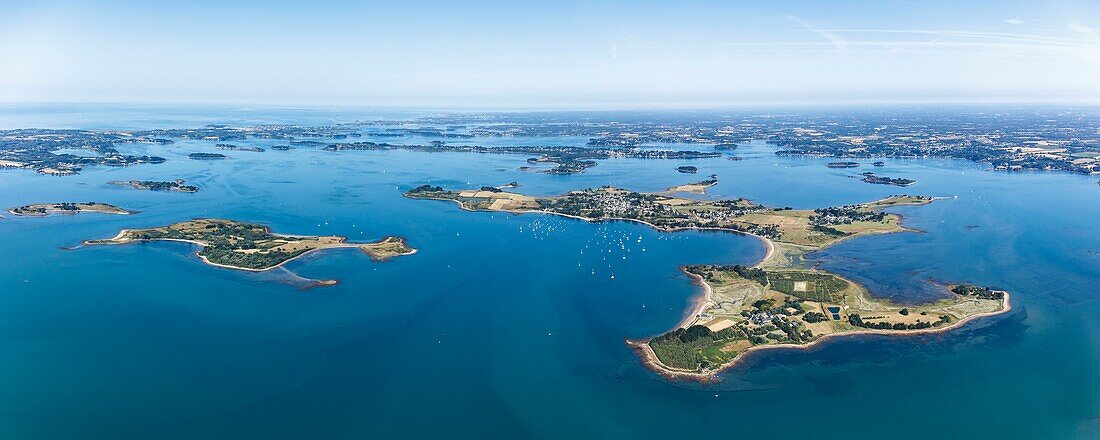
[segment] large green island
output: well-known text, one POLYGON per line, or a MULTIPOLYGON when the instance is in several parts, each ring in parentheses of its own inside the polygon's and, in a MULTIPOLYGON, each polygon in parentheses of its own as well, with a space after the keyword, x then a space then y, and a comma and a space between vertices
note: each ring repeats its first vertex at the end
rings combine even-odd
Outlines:
POLYGON ((640 353, 646 366, 669 378, 712 381, 716 373, 735 364, 747 353, 760 349, 807 347, 834 336, 872 333, 902 335, 942 331, 955 328, 973 319, 1006 312, 1010 308, 1008 292, 963 284, 945 287, 945 299, 928 304, 902 305, 871 296, 865 287, 844 277, 809 266, 802 256, 850 238, 905 231, 900 216, 882 211, 889 207, 931 204, 931 197, 899 195, 868 203, 811 210, 766 207, 745 199, 701 200, 676 197, 671 193, 641 193, 610 187, 573 191, 557 197, 533 197, 488 187, 477 190, 450 191, 438 186, 423 185, 404 193, 409 198, 453 201, 468 211, 540 212, 591 221, 623 220, 639 222, 666 232, 688 229, 725 230, 759 237, 766 246, 766 255, 754 266, 688 265, 681 269, 703 288, 687 316, 671 331, 653 338, 626 342, 640 353))
POLYGON ((390 236, 373 243, 351 243, 341 236, 301 236, 274 234, 264 225, 220 219, 196 219, 160 227, 144 229, 124 229, 113 238, 84 241, 84 245, 119 244, 161 240, 193 243, 201 247, 197 254, 205 263, 220 267, 250 271, 266 271, 280 266, 305 254, 323 249, 342 248, 358 248, 376 261, 416 253, 415 249, 409 247, 403 238, 390 236))

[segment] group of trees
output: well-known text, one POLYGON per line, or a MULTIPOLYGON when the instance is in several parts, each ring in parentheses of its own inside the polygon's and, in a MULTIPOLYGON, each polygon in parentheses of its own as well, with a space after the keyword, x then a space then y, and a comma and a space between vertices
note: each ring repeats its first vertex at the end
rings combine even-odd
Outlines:
POLYGON ((173 239, 199 241, 206 244, 198 254, 214 263, 253 269, 267 268, 306 252, 309 248, 304 248, 291 252, 273 249, 283 241, 299 240, 302 238, 278 236, 279 242, 272 242, 276 237, 264 226, 256 224, 232 222, 209 222, 199 227, 194 224, 134 231, 133 238, 140 240, 173 239), (242 250, 257 250, 257 252, 239 252, 242 250))
POLYGON ((814 323, 821 322, 829 320, 824 313, 812 311, 804 314, 802 318, 805 322, 810 323, 814 323))
POLYGON ((821 225, 812 225, 811 228, 812 231, 819 232, 832 237, 843 237, 849 235, 849 233, 827 226, 821 225))
POLYGON ((261 269, 274 266, 296 256, 301 254, 304 250, 292 253, 279 250, 270 250, 263 252, 254 252, 250 253, 238 252, 232 248, 215 246, 206 246, 198 254, 205 257, 210 261, 219 264, 252 269, 261 269))
POLYGON ((679 328, 651 340, 648 344, 663 364, 671 367, 691 370, 706 369, 710 364, 705 360, 702 353, 704 349, 720 341, 746 337, 739 328, 733 327, 717 332, 713 332, 707 327, 700 325, 694 325, 685 329, 679 328))
POLYGON ((999 300, 1004 298, 1004 291, 994 290, 988 287, 983 287, 971 285, 958 285, 952 288, 952 292, 961 296, 972 296, 981 299, 992 299, 999 300))
POLYGON ((805 342, 813 337, 813 331, 800 329, 800 322, 778 318, 772 321, 778 328, 780 330, 784 332, 790 342, 799 343, 805 342))
POLYGON ((438 193, 446 191, 440 186, 434 186, 426 184, 412 189, 408 191, 409 194, 426 193, 438 193))
POLYGON ((811 224, 817 226, 848 224, 859 221, 872 222, 881 222, 885 220, 887 215, 883 212, 866 209, 860 205, 850 205, 846 206, 814 209, 814 213, 810 218, 811 224))
POLYGON ((767 273, 764 269, 747 267, 742 265, 734 265, 732 266, 723 266, 722 269, 733 271, 739 276, 746 279, 751 280, 766 286, 768 283, 767 273))
POLYGON ((750 342, 756 345, 767 342, 766 339, 771 339, 780 342, 789 342, 800 343, 808 341, 813 338, 813 334, 810 330, 802 328, 800 321, 788 319, 783 315, 778 313, 787 313, 774 309, 768 312, 771 319, 755 327, 748 327, 747 323, 742 323, 743 327, 742 332, 748 335, 750 342), (776 333, 777 330, 783 334, 776 333))
POLYGON ((915 323, 892 323, 884 321, 874 322, 868 322, 863 320, 859 314, 851 314, 849 317, 849 323, 854 326, 864 328, 886 330, 905 330, 924 329, 938 326, 950 322, 950 317, 941 314, 940 319, 933 323, 926 322, 918 319, 915 323))

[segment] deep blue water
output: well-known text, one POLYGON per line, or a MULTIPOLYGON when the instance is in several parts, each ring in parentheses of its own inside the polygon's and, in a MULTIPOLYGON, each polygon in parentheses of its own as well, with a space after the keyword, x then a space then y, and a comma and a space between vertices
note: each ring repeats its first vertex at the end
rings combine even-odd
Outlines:
MULTIPOLYGON (((1094 178, 1054 173, 996 173, 968 161, 889 160, 881 175, 915 178, 919 183, 906 189, 860 183, 852 170, 826 169, 824 159, 776 157, 768 145, 754 144, 735 152, 746 160, 659 161, 607 160, 582 175, 556 176, 518 171, 526 156, 397 152, 229 152, 225 161, 188 161, 187 152, 214 150, 211 142, 179 142, 173 146, 126 146, 170 159, 164 164, 120 168, 90 167, 78 176, 60 178, 0 169, 0 207, 50 201, 98 200, 141 211, 134 216, 77 215, 0 221, 0 438, 669 438, 673 437, 792 438, 1100 438, 1100 191, 1094 178), (463 212, 450 203, 404 199, 400 191, 424 183, 461 187, 519 182, 521 193, 550 194, 608 183, 648 192, 691 180, 674 168, 689 163, 721 179, 707 197, 745 197, 764 204, 802 208, 862 202, 901 191, 948 197, 929 206, 898 209, 910 226, 924 231, 850 240, 813 257, 825 267, 868 284, 875 293, 904 303, 941 296, 932 281, 968 281, 1010 289, 1014 311, 939 336, 841 338, 809 350, 760 352, 710 386, 666 382, 642 367, 622 339, 657 334, 678 322, 696 291, 676 267, 690 263, 752 263, 764 254, 756 240, 724 233, 694 232, 663 234, 628 223, 592 224, 550 216, 463 212), (221 217, 266 223, 279 233, 344 235, 361 240, 403 235, 420 253, 381 264, 350 250, 331 251, 294 262, 286 269, 303 277, 340 279, 338 286, 299 291, 288 273, 252 274, 203 266, 185 244, 163 243, 61 250, 85 239, 113 236, 120 228, 161 225, 196 217, 221 217), (203 188, 198 194, 153 193, 109 186, 107 180, 183 178, 203 188)), ((0 127, 171 127, 222 123, 324 123, 407 116, 411 113, 75 107, 62 109, 3 108, 0 127)))

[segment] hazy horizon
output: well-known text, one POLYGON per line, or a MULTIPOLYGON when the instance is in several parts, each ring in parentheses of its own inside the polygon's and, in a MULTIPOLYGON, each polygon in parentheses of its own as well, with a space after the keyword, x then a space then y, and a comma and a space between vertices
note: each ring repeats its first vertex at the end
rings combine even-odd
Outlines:
POLYGON ((75 110, 82 108, 106 110, 113 109, 154 110, 212 110, 236 111, 373 112, 437 113, 537 113, 694 112, 735 112, 754 113, 774 111, 932 110, 967 110, 980 111, 1055 109, 1077 108, 1081 109, 1100 108, 1100 99, 1075 101, 1004 100, 970 101, 885 101, 866 102, 820 101, 701 103, 662 103, 618 104, 614 103, 545 105, 467 105, 397 104, 385 105, 357 104, 233 102, 177 102, 165 101, 131 102, 76 101, 68 102, 0 102, 0 108, 12 111, 34 109, 75 110))

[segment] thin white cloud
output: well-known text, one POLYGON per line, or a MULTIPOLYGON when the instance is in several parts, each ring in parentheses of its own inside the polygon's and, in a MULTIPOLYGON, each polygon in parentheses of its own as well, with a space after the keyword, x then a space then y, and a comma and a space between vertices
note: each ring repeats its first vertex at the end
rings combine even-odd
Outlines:
POLYGON ((1069 28, 1076 33, 1083 35, 1089 38, 1094 40, 1098 38, 1097 30, 1091 27, 1085 25, 1078 21, 1074 21, 1069 23, 1069 28))
POLYGON ((1074 31, 1091 38, 1070 38, 1046 35, 1021 33, 951 30, 891 29, 834 29, 830 32, 840 35, 864 35, 862 39, 848 39, 848 46, 878 46, 896 49, 918 50, 925 48, 970 50, 981 51, 988 55, 1001 55, 1053 57, 1066 56, 1073 57, 1100 58, 1100 39, 1096 38, 1096 31, 1082 25, 1074 31))
POLYGON ((787 17, 803 26, 806 31, 825 37, 827 42, 815 38, 802 41, 745 41, 722 44, 717 46, 728 48, 814 52, 845 50, 851 52, 893 52, 924 53, 967 52, 976 56, 997 57, 1003 56, 1041 58, 1063 58, 1100 60, 1100 38, 1095 38, 1095 30, 1090 34, 1091 28, 1081 25, 1075 32, 1094 38, 1055 36, 1046 34, 953 30, 905 29, 832 29, 824 30, 812 27, 796 17, 787 17))
POLYGON ((846 39, 830 31, 813 27, 803 20, 795 16, 787 16, 788 19, 797 23, 807 30, 816 33, 829 41, 837 51, 843 51, 847 49, 848 43, 846 39))
POLYGON ((1089 40, 1078 38, 1069 38, 1035 34, 955 30, 932 30, 910 29, 835 29, 831 31, 838 34, 903 34, 961 39, 985 40, 1010 42, 1077 45, 1082 44, 1094 44, 1089 40))
POLYGON ((1003 21, 1006 23, 1014 26, 1018 26, 1024 24, 1025 22, 1022 18, 1018 17, 1007 19, 1003 21))

